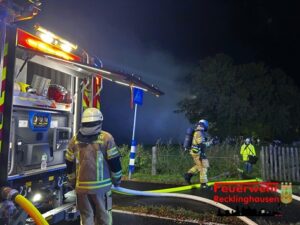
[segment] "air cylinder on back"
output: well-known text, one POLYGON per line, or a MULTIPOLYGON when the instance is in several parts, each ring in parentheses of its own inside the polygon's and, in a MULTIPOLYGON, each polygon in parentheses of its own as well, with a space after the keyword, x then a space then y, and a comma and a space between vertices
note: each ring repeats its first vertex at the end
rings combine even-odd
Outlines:
POLYGON ((191 147, 193 138, 194 130, 193 128, 188 128, 186 131, 185 137, 183 145, 184 149, 190 149, 191 147))

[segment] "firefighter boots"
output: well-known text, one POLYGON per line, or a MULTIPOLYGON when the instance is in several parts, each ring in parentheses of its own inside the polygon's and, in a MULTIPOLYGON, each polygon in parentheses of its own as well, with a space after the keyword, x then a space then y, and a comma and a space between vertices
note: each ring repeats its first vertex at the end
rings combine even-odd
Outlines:
POLYGON ((189 173, 185 173, 184 176, 184 178, 187 184, 188 183, 190 186, 191 184, 191 179, 193 175, 194 174, 189 173))
POLYGON ((200 189, 207 189, 208 187, 207 183, 202 183, 201 182, 200 189))

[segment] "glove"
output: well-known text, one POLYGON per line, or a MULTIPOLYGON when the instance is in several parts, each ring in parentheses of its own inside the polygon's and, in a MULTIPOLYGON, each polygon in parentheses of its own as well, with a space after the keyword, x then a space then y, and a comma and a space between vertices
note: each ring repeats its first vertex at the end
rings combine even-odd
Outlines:
POLYGON ((119 187, 121 183, 121 181, 119 182, 115 182, 113 183, 114 187, 119 187))
POLYGON ((121 177, 118 179, 114 179, 112 180, 114 187, 119 187, 121 183, 121 177))
POLYGON ((72 187, 74 189, 76 185, 76 177, 75 173, 70 173, 72 174, 67 174, 67 182, 68 186, 72 187))

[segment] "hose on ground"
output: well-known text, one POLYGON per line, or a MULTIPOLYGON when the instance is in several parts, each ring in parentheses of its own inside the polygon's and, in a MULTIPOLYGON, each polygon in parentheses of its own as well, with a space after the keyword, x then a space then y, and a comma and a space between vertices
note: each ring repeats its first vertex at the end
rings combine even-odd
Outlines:
MULTIPOLYGON (((185 194, 175 193, 165 193, 154 191, 141 191, 135 190, 119 187, 113 187, 112 189, 113 191, 121 194, 132 195, 140 196, 157 197, 171 197, 187 199, 196 201, 208 204, 213 206, 224 210, 234 211, 236 211, 231 208, 227 206, 209 199, 197 196, 185 194)), ((259 225, 250 219, 244 216, 239 216, 236 218, 238 218, 244 222, 249 225, 259 225)), ((187 187, 189 186, 184 186, 187 187)))

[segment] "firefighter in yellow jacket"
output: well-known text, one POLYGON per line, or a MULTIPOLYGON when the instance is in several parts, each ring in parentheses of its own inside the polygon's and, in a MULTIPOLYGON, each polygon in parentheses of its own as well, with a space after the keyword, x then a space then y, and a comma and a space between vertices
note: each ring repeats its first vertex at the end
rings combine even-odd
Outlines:
POLYGON ((119 186, 121 181, 121 170, 120 155, 113 138, 111 134, 102 130, 102 125, 103 117, 101 112, 95 108, 88 108, 83 112, 82 119, 82 125, 77 134, 70 140, 66 154, 67 173, 70 180, 75 177, 72 177, 72 170, 74 161, 76 161, 76 184, 75 188, 77 196, 77 206, 80 213, 81 221, 81 225, 112 225, 112 203, 111 188, 113 183, 115 186, 119 186))
POLYGON ((247 173, 251 173, 252 171, 252 164, 249 160, 249 156, 256 156, 256 152, 254 147, 251 143, 250 138, 246 138, 244 144, 241 146, 240 153, 242 157, 242 159, 244 163, 244 171, 247 173))
POLYGON ((202 119, 196 124, 196 128, 193 135, 192 144, 190 152, 195 164, 186 174, 184 174, 185 181, 189 184, 191 184, 191 179, 193 175, 199 172, 200 174, 200 178, 201 188, 206 188, 208 180, 207 175, 207 168, 209 167, 209 163, 205 152, 206 144, 205 146, 206 133, 208 129, 208 121, 202 119))

